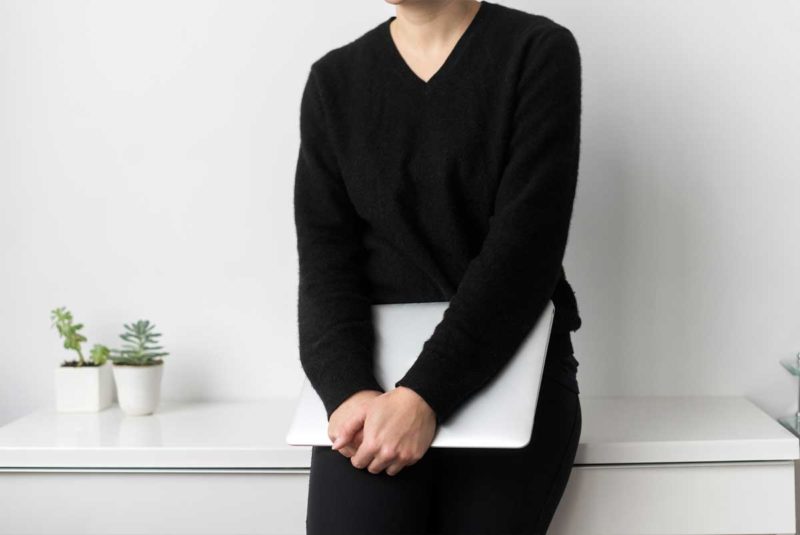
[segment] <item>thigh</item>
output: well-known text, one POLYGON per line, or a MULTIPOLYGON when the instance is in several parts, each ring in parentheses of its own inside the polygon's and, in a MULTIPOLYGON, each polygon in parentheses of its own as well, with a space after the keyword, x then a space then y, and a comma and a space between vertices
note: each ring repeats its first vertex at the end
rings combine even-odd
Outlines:
POLYGON ((581 432, 581 412, 579 394, 546 376, 541 385, 531 440, 527 447, 516 449, 471 449, 439 448, 430 533, 453 534, 545 534, 565 489, 571 471, 581 432))
POLYGON ((307 535, 414 534, 425 533, 431 501, 431 488, 433 468, 433 458, 427 454, 414 464, 406 467, 393 477, 384 472, 373 474, 366 469, 358 469, 351 465, 350 459, 329 447, 313 446, 312 450, 306 522, 307 535))

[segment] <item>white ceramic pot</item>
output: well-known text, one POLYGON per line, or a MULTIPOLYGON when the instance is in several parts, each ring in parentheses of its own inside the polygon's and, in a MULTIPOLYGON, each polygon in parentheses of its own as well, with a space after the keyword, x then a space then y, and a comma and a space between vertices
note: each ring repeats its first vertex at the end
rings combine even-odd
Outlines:
POLYGON ((157 364, 140 366, 113 364, 113 373, 117 389, 117 395, 120 407, 127 415, 135 416, 152 414, 159 405, 161 384, 164 362, 157 364))
POLYGON ((54 376, 56 395, 56 412, 97 412, 109 407, 113 401, 115 387, 112 372, 112 363, 108 361, 100 366, 60 366, 56 368, 54 376))

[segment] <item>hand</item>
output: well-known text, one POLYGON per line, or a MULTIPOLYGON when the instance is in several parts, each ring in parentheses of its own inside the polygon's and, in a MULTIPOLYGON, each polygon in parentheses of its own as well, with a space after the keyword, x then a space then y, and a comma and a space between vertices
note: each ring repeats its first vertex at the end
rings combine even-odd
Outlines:
POLYGON ((382 394, 382 391, 372 390, 361 390, 352 395, 339 405, 330 416, 328 428, 328 436, 333 443, 331 448, 338 451, 347 457, 352 457, 361 443, 363 435, 361 431, 365 420, 367 403, 372 399, 382 394))
POLYGON ((361 442, 351 460, 353 466, 360 469, 366 466, 371 473, 377 474, 386 468, 386 473, 392 477, 406 466, 415 464, 428 450, 433 440, 436 430, 436 419, 434 411, 421 396, 411 389, 401 386, 373 398, 367 404, 361 442))

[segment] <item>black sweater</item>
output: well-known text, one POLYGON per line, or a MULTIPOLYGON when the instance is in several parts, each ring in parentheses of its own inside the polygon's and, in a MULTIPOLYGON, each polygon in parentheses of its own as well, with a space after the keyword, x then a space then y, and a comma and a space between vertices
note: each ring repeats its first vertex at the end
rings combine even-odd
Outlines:
MULTIPOLYGON (((502 369, 515 352, 551 298, 555 304, 554 334, 578 330, 581 322, 573 292, 562 267, 578 176, 581 103, 581 67, 578 47, 571 31, 549 19, 485 0, 439 71, 427 82, 416 76, 400 55, 388 31, 392 16, 360 37, 323 55, 311 65, 300 106, 300 147, 295 176, 294 203, 299 261, 298 325, 301 366, 330 414, 351 394, 364 389, 383 390, 372 372, 374 339, 370 304, 410 302, 450 301, 444 316, 422 348, 416 362, 395 385, 413 389, 429 403, 440 424, 502 369)), ((544 370, 577 391, 574 357, 550 351, 544 370)))

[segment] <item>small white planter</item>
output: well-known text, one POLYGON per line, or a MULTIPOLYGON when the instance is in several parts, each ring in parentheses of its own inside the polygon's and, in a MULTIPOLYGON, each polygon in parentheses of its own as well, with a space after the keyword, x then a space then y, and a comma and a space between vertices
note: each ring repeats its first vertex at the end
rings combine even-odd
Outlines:
POLYGON ((116 383, 117 395, 120 407, 127 415, 135 416, 152 414, 159 405, 160 397, 161 381, 163 373, 164 363, 140 366, 113 364, 113 375, 116 383))
POLYGON ((111 362, 107 362, 100 366, 60 366, 55 369, 54 378, 56 394, 56 406, 57 412, 97 412, 109 407, 113 401, 115 390, 111 362))

